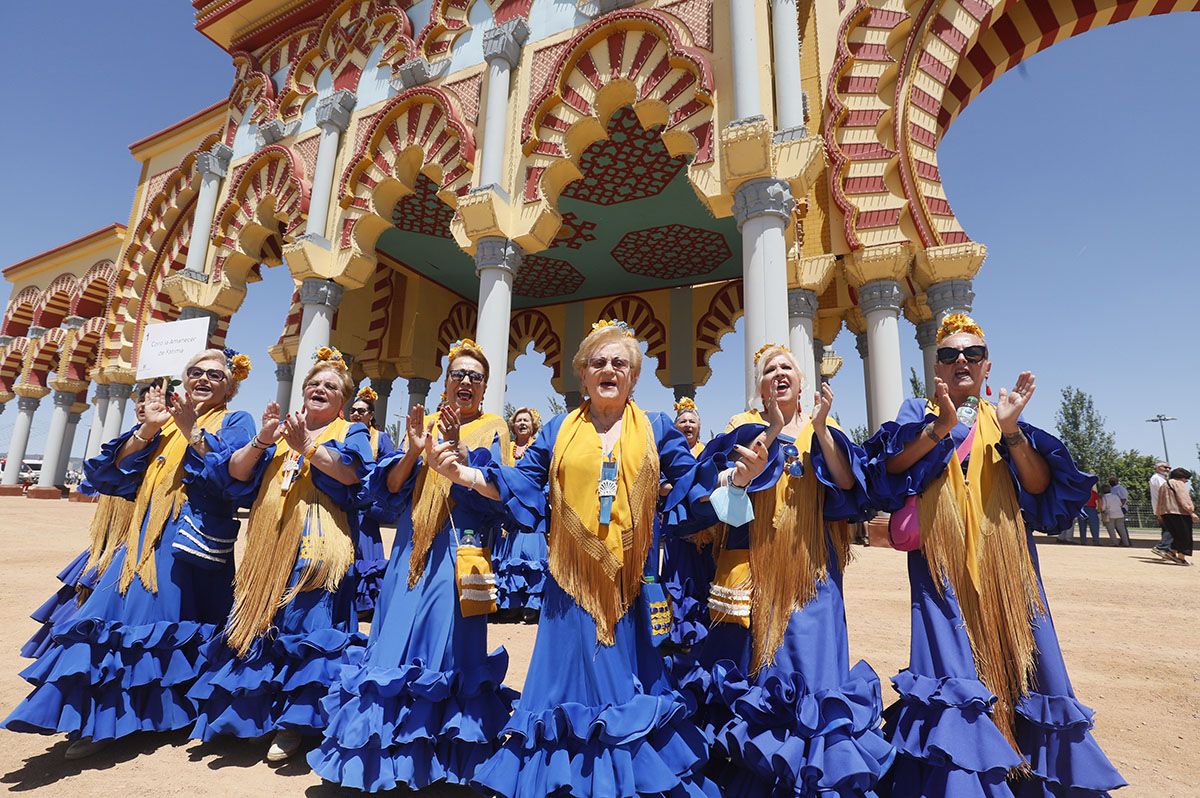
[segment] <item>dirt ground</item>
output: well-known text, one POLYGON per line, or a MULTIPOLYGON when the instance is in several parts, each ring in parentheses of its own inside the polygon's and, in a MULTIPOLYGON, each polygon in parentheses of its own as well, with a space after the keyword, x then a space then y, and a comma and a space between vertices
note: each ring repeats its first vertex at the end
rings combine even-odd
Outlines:
MULTIPOLYGON (((1046 588, 1076 692, 1083 702, 1096 710, 1096 737, 1131 785, 1117 795, 1165 798, 1197 795, 1194 753, 1200 730, 1199 667, 1200 569, 1166 565, 1148 552, 1152 534, 1141 532, 1133 550, 1044 544, 1039 547, 1046 588)), ((64 761, 65 738, 0 731, 0 782, 7 791, 46 795, 204 795, 254 796, 303 793, 311 798, 352 793, 322 784, 301 757, 276 768, 263 763, 267 741, 222 740, 208 745, 187 739, 186 733, 134 736, 81 763, 64 761)), ((92 505, 0 498, 0 612, 0 709, 5 715, 28 691, 18 673, 27 663, 17 653, 36 625, 27 617, 58 585, 54 575, 84 547, 92 505)), ((856 559, 845 575, 852 659, 866 658, 884 680, 885 703, 893 698, 887 678, 906 664, 909 632, 908 593, 903 556, 887 549, 855 548, 856 559)), ((505 645, 510 655, 509 683, 518 688, 523 682, 534 637, 533 627, 497 625, 491 628, 491 646, 505 645)), ((470 791, 442 788, 423 791, 422 796, 464 796, 470 791)))

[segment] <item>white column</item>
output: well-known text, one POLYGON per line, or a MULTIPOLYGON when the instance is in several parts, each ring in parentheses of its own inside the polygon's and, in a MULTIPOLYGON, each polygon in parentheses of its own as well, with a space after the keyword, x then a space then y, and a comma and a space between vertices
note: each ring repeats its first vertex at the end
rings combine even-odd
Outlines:
POLYGON ((232 149, 221 143, 217 143, 207 152, 200 153, 196 160, 196 167, 201 177, 201 184, 196 203, 191 234, 184 269, 197 277, 207 275, 206 262, 221 181, 225 177, 232 154, 232 149))
POLYGON ((863 283, 858 292, 860 306, 866 318, 868 343, 871 359, 871 397, 873 421, 871 427, 872 431, 885 421, 894 419, 904 399, 899 330, 899 317, 903 300, 903 290, 896 280, 882 279, 863 283))
POLYGON ((18 396, 18 413, 7 449, 7 461, 0 481, 0 485, 9 486, 17 485, 21 466, 25 457, 34 414, 40 403, 40 397, 34 396, 18 396))
POLYGON ((503 183, 503 164, 508 138, 508 108, 512 69, 518 64, 521 49, 529 35, 528 25, 523 18, 518 17, 494 26, 485 31, 482 44, 484 57, 488 65, 488 76, 486 86, 486 110, 479 182, 479 187, 490 186, 500 187, 503 183))
POLYGON ((348 127, 351 112, 355 105, 355 95, 346 89, 340 89, 318 101, 316 112, 316 121, 321 130, 316 163, 314 171, 305 233, 305 237, 320 241, 326 241, 325 235, 333 188, 336 160, 341 135, 348 127))
POLYGON ((855 335, 856 347, 861 359, 863 372, 864 396, 867 418, 867 426, 869 431, 873 431, 877 428, 872 401, 872 385, 870 363, 870 356, 867 333, 860 333, 855 335))
POLYGON ((295 366, 297 379, 293 379, 289 405, 290 410, 303 407, 303 382, 316 359, 316 353, 322 347, 329 346, 333 318, 342 298, 344 290, 340 284, 319 278, 304 278, 299 290, 302 314, 295 366))
POLYGON ((748 401, 756 395, 756 388, 753 384, 753 355, 766 343, 786 343, 789 339, 786 268, 787 264, 785 232, 795 202, 786 182, 772 178, 760 178, 743 183, 735 190, 733 212, 742 235, 743 265, 744 325, 746 360, 746 395, 748 401))
POLYGON ((801 87, 801 60, 797 0, 772 0, 771 7, 772 39, 772 52, 774 69, 775 103, 777 118, 777 131, 800 130, 802 136, 805 121, 804 104, 804 93, 801 87))
POLYGON ((934 325, 939 325, 946 315, 958 312, 969 314, 972 310, 974 295, 972 281, 964 279, 952 279, 933 284, 926 291, 927 301, 933 314, 934 325))
POLYGON ((804 386, 801 396, 801 406, 806 410, 810 410, 813 405, 815 391, 819 383, 819 373, 814 350, 813 326, 817 307, 817 294, 811 290, 799 288, 790 288, 787 293, 790 329, 789 336, 789 347, 800 364, 803 376, 804 386))
POLYGON ((55 474, 53 484, 57 486, 65 486, 67 473, 79 422, 81 418, 82 412, 73 410, 68 414, 67 427, 64 437, 64 444, 55 474))
POLYGON ((104 419, 107 411, 109 395, 109 386, 105 384, 97 384, 93 404, 93 416, 90 427, 89 435, 84 454, 84 460, 89 459, 97 455, 103 442, 104 419))
POLYGON ((935 321, 927 320, 916 325, 916 339, 922 354, 925 392, 927 398, 932 398, 935 378, 936 350, 936 336, 939 324, 935 321))
POLYGON ((477 276, 480 282, 476 339, 489 362, 490 374, 483 410, 499 415, 503 412, 506 384, 513 279, 522 262, 523 254, 519 246, 512 241, 499 237, 485 237, 478 242, 475 257, 477 276))
POLYGON ((734 91, 734 121, 762 115, 759 91, 759 75, 762 70, 756 43, 757 28, 755 6, 758 0, 729 0, 730 29, 732 44, 734 91))
MULTIPOLYGON (((54 487, 60 459, 64 455, 64 447, 71 408, 76 398, 76 393, 57 390, 53 394, 53 411, 44 449, 42 467, 36 484, 40 487, 54 487)), ((69 458, 69 449, 65 454, 69 458)))
POLYGON ((277 382, 277 388, 275 400, 280 407, 281 413, 289 413, 290 402, 294 378, 295 362, 290 361, 283 363, 277 363, 275 371, 277 382))
POLYGON ((123 418, 127 402, 132 393, 133 386, 121 383, 109 383, 109 397, 108 406, 105 412, 104 425, 101 444, 106 443, 119 436, 123 430, 123 418))
POLYGON ((375 403, 375 418, 378 425, 382 428, 387 425, 387 414, 389 399, 393 389, 393 379, 373 378, 370 381, 371 388, 375 391, 378 397, 375 403))
MULTIPOLYGON (((407 378, 408 404, 408 411, 419 404, 432 412, 428 405, 428 395, 432 384, 432 380, 416 377, 407 378)), ((399 445, 398 440, 395 444, 399 445)))

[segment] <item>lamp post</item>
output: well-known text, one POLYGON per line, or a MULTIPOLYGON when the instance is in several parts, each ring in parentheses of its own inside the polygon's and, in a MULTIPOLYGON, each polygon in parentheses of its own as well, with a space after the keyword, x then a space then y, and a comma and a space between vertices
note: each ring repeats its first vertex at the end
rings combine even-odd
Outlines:
POLYGON ((1177 418, 1163 415, 1161 413, 1152 418, 1146 419, 1147 423, 1159 423, 1164 450, 1164 461, 1169 464, 1170 461, 1165 434, 1165 422, 1177 420, 1177 418))

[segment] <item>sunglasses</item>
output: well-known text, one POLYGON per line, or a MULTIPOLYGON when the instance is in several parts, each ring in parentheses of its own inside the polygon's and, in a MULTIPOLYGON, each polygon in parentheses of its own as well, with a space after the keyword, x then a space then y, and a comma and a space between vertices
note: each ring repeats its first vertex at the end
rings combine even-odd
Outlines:
POLYGON ((352 406, 350 409, 350 415, 360 415, 367 414, 371 410, 367 407, 352 406))
POLYGON ((449 370, 448 375, 450 379, 461 382, 479 383, 483 383, 486 378, 484 374, 473 370, 459 369, 449 370))
POLYGON ((605 358, 603 357, 596 357, 588 359, 588 366, 592 369, 598 371, 602 370, 611 363, 612 370, 619 371, 626 371, 630 366, 630 360, 620 357, 605 358))
POLYGON ((961 349, 952 347, 938 347, 937 352, 937 359, 939 363, 948 365, 956 362, 961 354, 968 363, 974 364, 982 362, 988 356, 987 347, 983 345, 972 345, 961 349))
POLYGON ((187 368, 186 375, 187 379, 198 379, 205 376, 211 382, 224 382, 227 378, 225 371, 214 369, 202 369, 198 367, 187 368))

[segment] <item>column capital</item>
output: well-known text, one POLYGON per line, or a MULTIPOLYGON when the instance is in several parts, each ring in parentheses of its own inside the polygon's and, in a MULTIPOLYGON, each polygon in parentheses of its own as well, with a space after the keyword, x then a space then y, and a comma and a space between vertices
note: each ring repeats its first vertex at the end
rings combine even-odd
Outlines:
POLYGON ((422 57, 405 62, 399 66, 393 84, 401 90, 405 90, 420 85, 426 84, 445 75, 449 67, 451 58, 444 58, 432 63, 422 57))
POLYGON ((49 386, 56 391, 64 392, 74 395, 86 392, 89 383, 85 380, 62 378, 50 381, 49 386))
POLYGON ((773 178, 761 178, 747 181, 738 186, 734 193, 733 210, 739 229, 750 219, 762 216, 776 216, 786 222, 790 220, 792 212, 796 204, 787 182, 773 178))
POLYGON ((32 413, 36 411, 40 405, 41 397, 35 396, 28 396, 18 394, 18 411, 23 412, 32 413))
POLYGON ((519 60, 521 50, 528 38, 530 30, 526 21, 523 17, 516 17, 503 23, 492 26, 484 32, 482 47, 485 60, 489 63, 498 59, 504 62, 510 69, 514 68, 519 60))
POLYGON ((98 402, 106 401, 109 397, 109 385, 101 383, 96 385, 94 396, 95 400, 98 402))
POLYGON ((865 361, 869 356, 868 340, 866 332, 864 332, 855 334, 855 346, 861 358, 865 361))
POLYGON ((52 397, 53 404, 57 408, 70 408, 75 402, 76 392, 61 390, 55 390, 52 397))
POLYGON ((218 314, 208 309, 192 306, 186 306, 180 309, 179 320, 204 319, 208 320, 208 335, 211 336, 215 333, 218 320, 218 314))
POLYGON ((811 319, 815 317, 818 299, 816 293, 810 290, 801 288, 788 288, 788 312, 790 318, 802 317, 811 319))
POLYGON ((341 285, 333 281, 319 278, 305 278, 301 283, 299 291, 301 305, 315 304, 328 306, 332 310, 336 310, 340 304, 344 291, 341 285))
POLYGON ((299 126, 299 121, 292 124, 286 124, 281 120, 274 119, 261 123, 258 128, 258 134, 264 146, 276 143, 296 133, 299 126))
POLYGON ((31 325, 26 333, 26 337, 31 340, 36 340, 42 338, 47 331, 47 328, 35 325, 31 325))
POLYGON ((229 164, 232 157, 232 149, 223 143, 217 143, 208 151, 197 154, 196 167, 203 179, 213 177, 220 178, 226 176, 229 164))
POLYGON ((275 373, 277 380, 286 381, 291 381, 294 377, 295 365, 295 361, 289 361, 276 364, 275 373))
POLYGON ((118 383, 109 383, 109 399, 126 400, 131 396, 134 387, 132 384, 118 383))
POLYGON ((673 386, 675 400, 679 401, 685 397, 694 399, 696 394, 696 387, 694 383, 682 383, 673 386))
POLYGON ((936 337, 939 325, 935 320, 927 320, 916 324, 916 339, 919 347, 923 350, 935 345, 936 343, 936 337))
POLYGON ((77 329, 83 326, 86 321, 83 317, 71 315, 64 318, 61 326, 67 329, 77 329))
POLYGON ((476 271, 477 278, 485 270, 494 268, 504 270, 515 276, 523 262, 523 252, 520 246, 510 239, 489 236, 481 239, 477 242, 475 255, 476 271))
POLYGON ((871 280, 859 287, 858 292, 859 305, 865 315, 877 311, 885 311, 898 316, 903 305, 904 293, 898 281, 887 279, 871 280))
POLYGON ((80 422, 82 415, 82 411, 73 410, 69 412, 67 421, 68 425, 76 425, 80 422))
POLYGON ((394 381, 392 379, 372 378, 369 384, 379 397, 386 399, 392 393, 394 381))
POLYGON ((340 132, 344 132, 349 125, 351 111, 355 108, 356 99, 353 93, 345 89, 339 89, 331 94, 318 100, 316 111, 316 124, 323 129, 333 128, 340 132))
POLYGON ((970 313, 975 295, 973 289, 972 281, 968 279, 953 279, 932 284, 926 290, 927 301, 933 316, 933 321, 939 324, 944 316, 954 312, 970 313))

